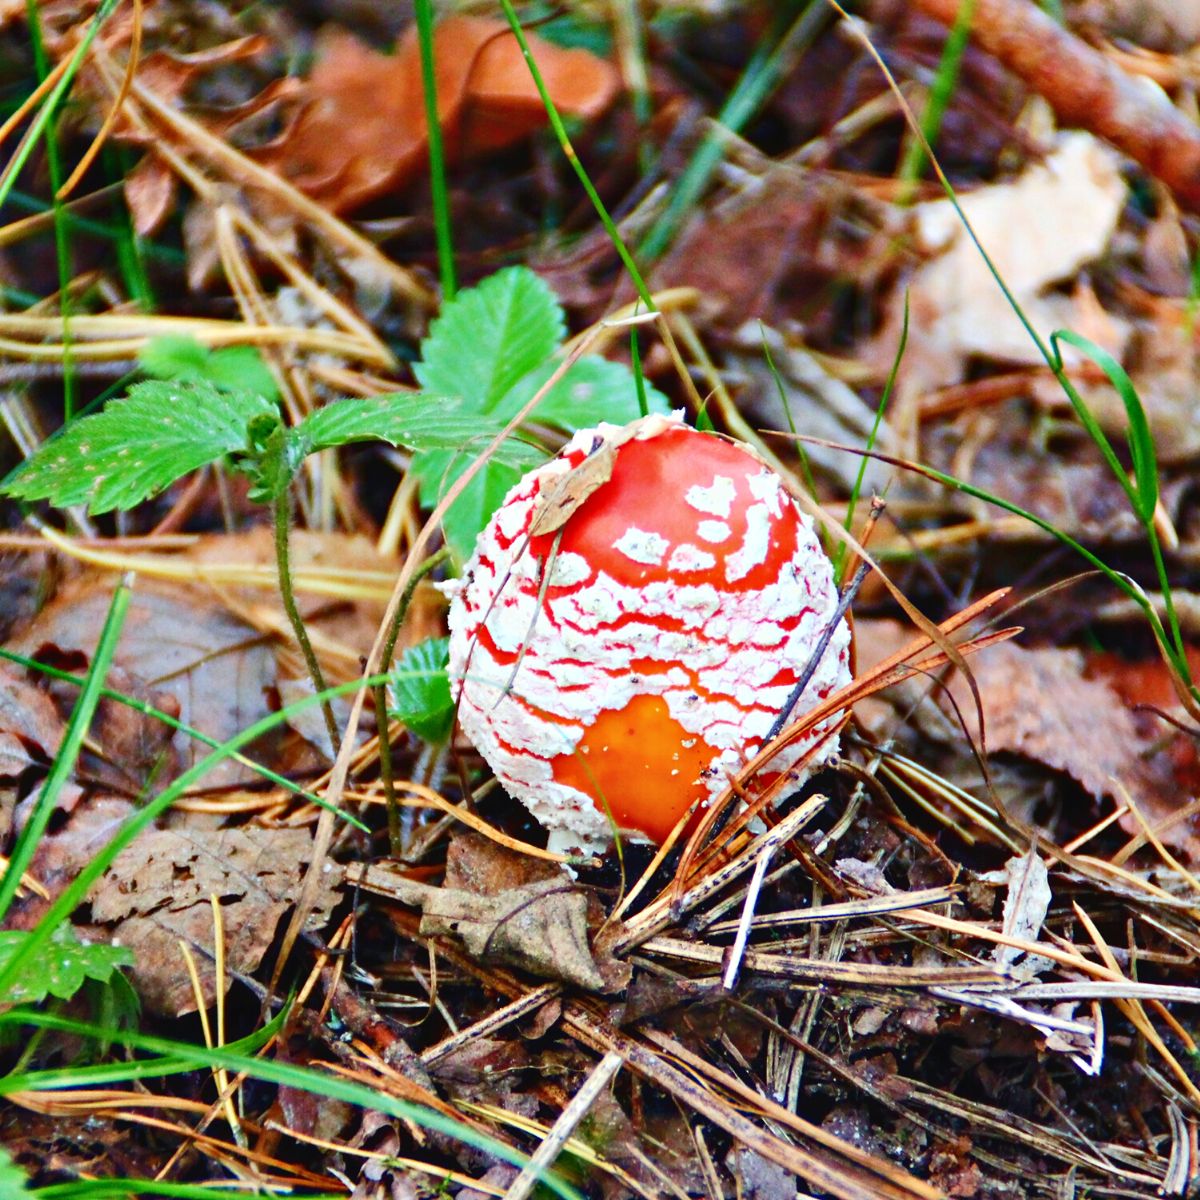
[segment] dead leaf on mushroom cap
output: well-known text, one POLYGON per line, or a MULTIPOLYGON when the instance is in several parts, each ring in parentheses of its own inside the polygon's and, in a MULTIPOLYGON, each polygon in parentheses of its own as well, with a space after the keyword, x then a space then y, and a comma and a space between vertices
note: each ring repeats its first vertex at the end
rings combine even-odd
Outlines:
MULTIPOLYGON (((341 30, 328 30, 320 36, 316 65, 308 78, 296 118, 277 140, 259 150, 257 157, 334 212, 345 212, 404 185, 426 168, 428 143, 419 49, 415 27, 408 29, 392 55, 378 53, 341 30)), ((547 123, 545 109, 513 35, 504 21, 452 16, 438 24, 433 37, 438 108, 448 158, 451 162, 508 146, 547 123)), ((590 120, 603 112, 616 96, 618 76, 611 64, 584 50, 566 50, 531 34, 525 35, 555 105, 563 112, 590 120)))

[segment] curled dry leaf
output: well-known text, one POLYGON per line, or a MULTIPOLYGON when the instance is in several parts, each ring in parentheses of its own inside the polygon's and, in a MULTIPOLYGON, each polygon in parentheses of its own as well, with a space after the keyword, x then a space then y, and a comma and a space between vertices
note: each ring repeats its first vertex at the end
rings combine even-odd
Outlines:
MULTIPOLYGON (((190 54, 175 54, 165 50, 158 50, 144 57, 138 65, 137 80, 167 104, 178 105, 193 82, 216 67, 257 57, 269 46, 266 38, 256 35, 241 38, 190 54)), ((173 169, 159 156, 149 153, 126 175, 123 183, 126 200, 137 235, 145 237, 154 235, 174 209, 178 193, 178 180, 173 169)), ((278 95, 278 85, 272 85, 260 96, 230 113, 222 113, 216 121, 206 121, 215 131, 221 131, 251 115, 278 95)), ((117 135, 121 140, 149 146, 146 137, 127 121, 117 125, 117 135)), ((97 87, 97 107, 102 110, 108 93, 97 87)), ((91 79, 85 71, 85 85, 91 79)))
POLYGON ((487 895, 452 887, 434 887, 412 881, 385 862, 368 867, 358 882, 361 887, 422 910, 421 932, 423 936, 450 935, 460 940, 470 955, 483 961, 506 963, 542 978, 558 980, 592 991, 604 991, 606 984, 591 954, 587 939, 587 895, 563 876, 541 879, 487 895))
MULTIPOLYGON (((1108 796, 1121 805, 1128 796, 1151 826, 1167 821, 1187 800, 1170 776, 1170 765, 1154 758, 1154 736, 1161 736, 1161 726, 1150 735, 1142 730, 1131 709, 1103 678, 1087 678, 1083 656, 1078 651, 1050 648, 1028 649, 1008 642, 990 649, 972 664, 983 702, 988 752, 1011 751, 1069 775, 1094 796, 1108 796)), ((1191 862, 1200 861, 1200 842, 1192 820, 1165 827, 1162 838, 1191 862)), ((958 677, 949 686, 972 737, 978 739, 979 731, 969 687, 958 677)), ((1126 812, 1120 824, 1130 835, 1141 833, 1141 822, 1126 812)))
POLYGON ((51 698, 31 681, 16 667, 6 662, 0 662, 0 780, 14 781, 29 768, 39 763, 48 763, 54 756, 62 737, 63 723, 51 698))
MULTIPOLYGON (((415 28, 408 30, 392 55, 378 53, 341 30, 324 33, 296 118, 281 137, 258 153, 261 160, 333 211, 344 212, 401 187, 426 167, 428 144, 419 49, 415 28)), ((448 157, 452 161, 503 148, 546 124, 545 110, 514 37, 504 21, 452 16, 436 26, 434 48, 439 116, 448 157)), ((612 65, 584 50, 565 50, 531 34, 526 37, 555 105, 564 113, 590 120, 604 111, 616 95, 618 76, 612 65)))

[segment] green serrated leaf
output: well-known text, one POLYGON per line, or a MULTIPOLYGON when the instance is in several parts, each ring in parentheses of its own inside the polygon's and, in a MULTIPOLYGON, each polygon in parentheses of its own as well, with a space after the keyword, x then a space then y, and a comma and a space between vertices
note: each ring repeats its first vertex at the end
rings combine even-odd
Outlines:
POLYGON ((139 356, 139 364, 145 373, 157 379, 203 381, 225 390, 250 392, 274 400, 278 400, 278 390, 276 382, 258 350, 252 346, 235 346, 213 349, 204 346, 194 338, 184 335, 166 335, 150 340, 139 356))
POLYGON ((181 335, 164 335, 150 340, 138 355, 139 366, 148 375, 161 380, 182 378, 193 379, 203 377, 209 350, 192 337, 181 335))
POLYGON ((397 664, 392 683, 393 715, 400 720, 414 733, 429 742, 439 743, 446 740, 453 726, 455 706, 451 694, 447 668, 449 638, 430 638, 406 650, 397 664))
POLYGON ((464 290, 444 307, 421 346, 422 362, 414 368, 419 382, 430 392, 461 397, 467 413, 488 414, 520 379, 544 362, 558 348, 566 329, 561 307, 550 288, 528 268, 517 266, 503 270, 483 280, 476 288, 464 290))
POLYGON ((0 1148, 0 1197, 13 1200, 19 1200, 23 1197, 32 1197, 34 1194, 29 1187, 29 1178, 14 1162, 7 1150, 0 1148))
MULTIPOLYGON (((370 398, 337 399, 310 414, 290 431, 295 438, 304 440, 309 452, 361 441, 379 440, 417 450, 444 450, 461 453, 468 461, 485 449, 506 423, 468 414, 460 400, 421 393, 399 393, 370 398)), ((524 469, 545 459, 543 451, 511 437, 498 448, 492 460, 524 469)))
MULTIPOLYGON (((117 968, 133 965, 133 954, 128 948, 101 943, 87 944, 79 941, 69 925, 59 925, 38 955, 32 956, 23 967, 0 1000, 7 1004, 39 1003, 49 996, 68 1001, 89 980, 108 984, 117 968)), ((0 932, 0 972, 22 941, 30 936, 28 931, 9 930, 0 932)))
MULTIPOLYGON (((584 356, 575 362, 540 402, 533 415, 535 419, 570 431, 604 422, 623 425, 640 417, 636 385, 632 373, 626 365, 594 356, 584 356)), ((552 360, 543 364, 519 381, 503 399, 497 410, 499 414, 510 416, 520 410, 545 383, 559 364, 552 360)), ((654 387, 646 385, 647 411, 666 413, 670 407, 667 398, 654 387)))
POLYGON ((130 508, 160 491, 182 475, 247 447, 248 425, 260 417, 279 417, 273 401, 251 392, 224 392, 207 381, 175 380, 136 383, 125 396, 110 402, 101 413, 75 420, 23 464, 0 487, 3 493, 28 501, 45 499, 60 507, 85 503, 90 513, 130 508))
MULTIPOLYGON (((448 545, 459 564, 469 557, 479 534, 514 484, 520 479, 523 471, 505 464, 489 462, 474 476, 451 506, 443 521, 443 531, 448 545)), ((434 506, 471 464, 471 456, 441 451, 430 451, 414 455, 412 467, 420 481, 420 500, 427 506, 434 506)))

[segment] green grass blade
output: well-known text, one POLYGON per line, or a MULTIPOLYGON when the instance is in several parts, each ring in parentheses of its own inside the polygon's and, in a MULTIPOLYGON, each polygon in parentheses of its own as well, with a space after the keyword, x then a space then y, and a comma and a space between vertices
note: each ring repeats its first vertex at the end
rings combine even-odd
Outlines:
MULTIPOLYGON (((58 193, 64 180, 57 138, 58 109, 50 111, 43 133, 53 213, 54 238, 59 289, 58 307, 62 323, 63 369, 63 397, 64 419, 69 421, 75 413, 76 380, 73 363, 71 324, 70 320, 72 299, 70 289, 72 270, 69 229, 65 217, 65 209, 58 193)), ((26 13, 39 83, 45 80, 50 68, 42 36, 39 0, 26 0, 26 13)))
MULTIPOLYGON (((113 197, 111 206, 113 234, 118 262, 128 295, 142 312, 153 313, 157 306, 153 288, 146 270, 143 240, 136 231, 123 186, 113 197)), ((122 181, 133 169, 132 156, 127 152, 106 145, 102 157, 109 177, 122 181)))
MULTIPOLYGON (((64 216, 69 229, 74 233, 87 234, 115 242, 120 240, 123 226, 129 223, 127 208, 123 216, 110 222, 82 215, 67 206, 64 211, 64 216)), ((176 247, 160 244, 152 240, 140 240, 140 251, 146 259, 152 260, 172 269, 180 269, 186 266, 186 255, 176 247)), ((51 210, 43 199, 15 188, 8 193, 7 200, 16 210, 37 215, 51 210)))
MULTIPOLYGON (((131 597, 131 585, 126 577, 117 586, 88 672, 63 738, 36 805, 14 848, 6 870, 0 880, 0 922, 4 918, 14 898, 22 876, 28 868, 57 803, 59 794, 72 773, 101 696, 105 679, 112 662, 128 610, 131 597)), ((14 977, 13 966, 19 955, 14 955, 0 982, 0 998, 6 994, 5 985, 14 977)))
POLYGON ((577 155, 572 144, 560 115, 549 94, 540 71, 529 49, 527 41, 511 0, 499 0, 533 79, 553 130, 567 159, 589 198, 632 281, 640 298, 650 312, 657 311, 648 288, 636 263, 577 155))
MULTIPOLYGON (((892 394, 907 345, 910 313, 908 292, 906 290, 900 339, 866 444, 867 454, 862 457, 856 479, 850 495, 844 526, 847 532, 851 532, 856 508, 863 487, 869 454, 874 450, 883 418, 892 394)), ((841 585, 847 556, 847 545, 843 542, 839 542, 834 560, 836 584, 841 585)))
POLYGON ((2 208, 19 174, 76 76, 80 67, 101 27, 116 7, 118 0, 103 0, 84 35, 81 39, 62 77, 52 90, 34 118, 27 134, 17 152, 0 173, 0 208, 2 208))
POLYGON ((1102 369, 1124 404, 1128 421, 1127 441, 1135 479, 1131 485, 1122 465, 1114 454, 1105 434, 1081 397, 1076 393, 1070 397, 1077 416, 1102 453, 1112 472, 1122 484, 1134 510, 1143 524, 1152 523, 1159 498, 1159 484, 1154 444, 1146 412, 1134 385, 1122 366, 1108 352, 1088 338, 1068 330, 1058 330, 1051 334, 1051 344, 1061 364, 1060 342, 1064 342, 1081 351, 1102 369))
MULTIPOLYGON (((765 326, 760 320, 759 325, 761 344, 765 361, 773 381, 791 433, 795 436, 797 429, 786 387, 774 359, 767 339, 765 326)), ((814 501, 818 499, 815 479, 809 457, 801 442, 797 442, 796 446, 800 463, 801 474, 804 484, 814 501)), ((819 532, 827 557, 832 555, 831 535, 827 529, 820 527, 819 532)))
MULTIPOLYGON (((186 1046, 186 1053, 157 1053, 154 1057, 61 1067, 29 1072, 18 1071, 0 1077, 0 1094, 24 1090, 45 1092, 81 1088, 94 1088, 161 1078, 193 1070, 196 1047, 186 1046)), ((270 1022, 241 1039, 225 1043, 224 1050, 247 1055, 258 1053, 282 1029, 291 1011, 286 1005, 270 1022)), ((93 1037, 94 1025, 80 1029, 71 1017, 54 1015, 54 1019, 40 1028, 93 1037)), ((111 1042, 113 1032, 105 1027, 106 1039, 111 1042)))
MULTIPOLYGON (((910 111, 904 106, 912 131, 920 141, 946 195, 967 234, 1013 312, 1056 379, 1125 492, 1144 527, 1150 545, 1171 631, 1170 638, 1140 587, 1113 570, 1060 531, 1023 510, 1008 509, 1031 520, 1076 551, 1114 581, 1125 580, 1119 585, 1136 600, 1148 619, 1160 647, 1195 699, 1200 702, 1200 690, 1192 680, 1166 569, 1162 547, 1153 521, 1142 517, 1145 492, 1130 483, 1112 448, 1066 371, 1056 343, 1061 340, 1079 339, 1075 345, 1095 346, 1073 334, 1065 338, 1061 330, 1054 335, 1050 346, 1042 339, 991 258, 962 207, 954 189, 910 111)), ((865 36, 863 42, 895 94, 901 95, 891 71, 865 36)), ((1153 459, 1149 436, 1136 452, 1143 471, 1153 459)), ((1131 437, 1131 454, 1143 435, 1135 432, 1131 437)), ((1119 365, 1097 347, 1093 347, 1120 371, 1119 365)), ((1141 409, 1130 382, 1129 389, 1135 399, 1134 408, 1141 409)), ((980 496, 996 503, 996 497, 980 496)))
POLYGON ((210 754, 183 773, 168 787, 125 821, 102 851, 88 863, 50 906, 27 940, 0 971, 0 996, 4 995, 11 980, 16 978, 28 957, 37 952, 54 931, 85 899, 90 889, 121 851, 191 788, 199 782, 210 769, 259 737, 287 721, 291 715, 334 697, 386 682, 389 675, 379 675, 363 680, 355 680, 300 699, 277 712, 269 714, 226 741, 210 754))
POLYGON ((868 451, 815 438, 806 439, 854 454, 865 454, 882 462, 922 475, 956 491, 993 505, 1032 524, 1075 552, 1135 603, 1147 619, 1160 646, 1183 678, 1190 681, 1186 658, 1181 649, 1172 644, 1152 604, 1139 584, 1129 576, 1112 568, 1088 548, 1044 518, 1014 503, 930 466, 877 451, 868 451))
MULTIPOLYGON (((958 12, 947 37, 921 121, 924 142, 931 146, 937 142, 945 112, 957 83, 963 55, 968 44, 975 0, 960 0, 958 12)), ((912 184, 919 179, 927 161, 925 147, 920 140, 911 140, 898 174, 901 183, 912 184)))
MULTIPOLYGON (((317 806, 331 809, 338 817, 364 832, 370 832, 370 827, 359 818, 305 789, 281 774, 245 755, 235 752, 228 756, 249 770, 298 797, 317 806)), ((101 697, 126 706, 179 732, 213 749, 219 748, 222 744, 216 739, 142 700, 106 687, 101 689, 101 697)), ((0 647, 0 658, 53 679, 79 687, 84 685, 86 678, 48 665, 0 647)))
MULTIPOLYGON (((162 1038, 123 1033, 116 1039, 130 1048, 167 1057, 190 1059, 190 1070, 224 1069, 281 1086, 292 1087, 320 1096, 379 1111, 400 1120, 410 1121, 521 1167, 528 1161, 527 1156, 496 1140, 431 1109, 394 1098, 384 1092, 315 1069, 253 1057, 226 1047, 192 1046, 162 1038)), ((0 1025, 44 1027, 85 1036, 96 1036, 101 1030, 83 1022, 43 1014, 18 1011, 0 1014, 0 1025)), ((0 1095, 23 1090, 37 1090, 38 1071, 0 1079, 0 1095)), ((549 1171, 541 1177, 541 1182, 564 1200, 583 1200, 579 1192, 549 1171)))
POLYGON ((439 271, 444 301, 453 300, 457 292, 442 130, 438 112, 433 29, 433 13, 431 0, 415 0, 415 13, 419 45, 428 142, 432 202, 439 271))

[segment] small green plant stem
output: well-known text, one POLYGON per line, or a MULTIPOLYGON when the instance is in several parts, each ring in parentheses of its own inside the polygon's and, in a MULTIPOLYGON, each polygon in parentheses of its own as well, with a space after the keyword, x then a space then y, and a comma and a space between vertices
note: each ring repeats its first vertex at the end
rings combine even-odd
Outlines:
POLYGON ((639 414, 643 418, 649 415, 649 407, 641 358, 637 327, 633 326, 630 331, 630 348, 631 368, 635 383, 639 414))
MULTIPOLYGON (((71 330, 71 263, 70 240, 64 204, 59 195, 63 175, 57 139, 57 107, 50 112, 44 131, 48 174, 52 197, 54 234, 59 290, 59 309, 62 322, 64 419, 68 421, 74 416, 76 383, 73 362, 71 330)), ((45 80, 51 69, 42 37, 39 0, 26 0, 26 14, 39 81, 45 80)))
POLYGON ((431 192, 439 270, 444 302, 454 299, 457 289, 453 250, 442 130, 438 112, 433 25, 432 0, 415 0, 415 13, 419 45, 429 153, 431 192))
MULTIPOLYGON (((316 692, 321 695, 327 690, 323 672, 296 602, 290 563, 291 483, 280 483, 273 500, 274 539, 281 599, 300 648, 316 692)), ((320 703, 330 741, 331 752, 336 754, 340 741, 340 734, 330 698, 326 696, 320 703)))
POLYGON ((511 0, 499 0, 533 79, 553 130, 563 152, 588 196, 631 279, 643 303, 653 312, 658 311, 639 269, 575 151, 560 115, 550 96, 541 73, 533 57, 511 0))
MULTIPOLYGON (((372 689, 379 741, 380 772, 385 795, 388 823, 390 849, 393 857, 401 857, 404 851, 399 806, 395 793, 390 741, 388 735, 388 710, 385 684, 379 682, 372 689)), ((381 655, 381 671, 386 674, 392 670, 394 653, 402 625, 419 581, 450 557, 449 546, 444 546, 416 568, 399 601, 381 655)))
MULTIPOLYGON (((947 106, 957 83, 963 55, 968 43, 975 0, 960 0, 959 8, 953 25, 949 31, 921 120, 921 126, 925 143, 932 146, 936 143, 947 106)), ((900 201, 907 204, 927 161, 924 145, 920 139, 910 139, 899 172, 899 180, 906 185, 900 201)))

